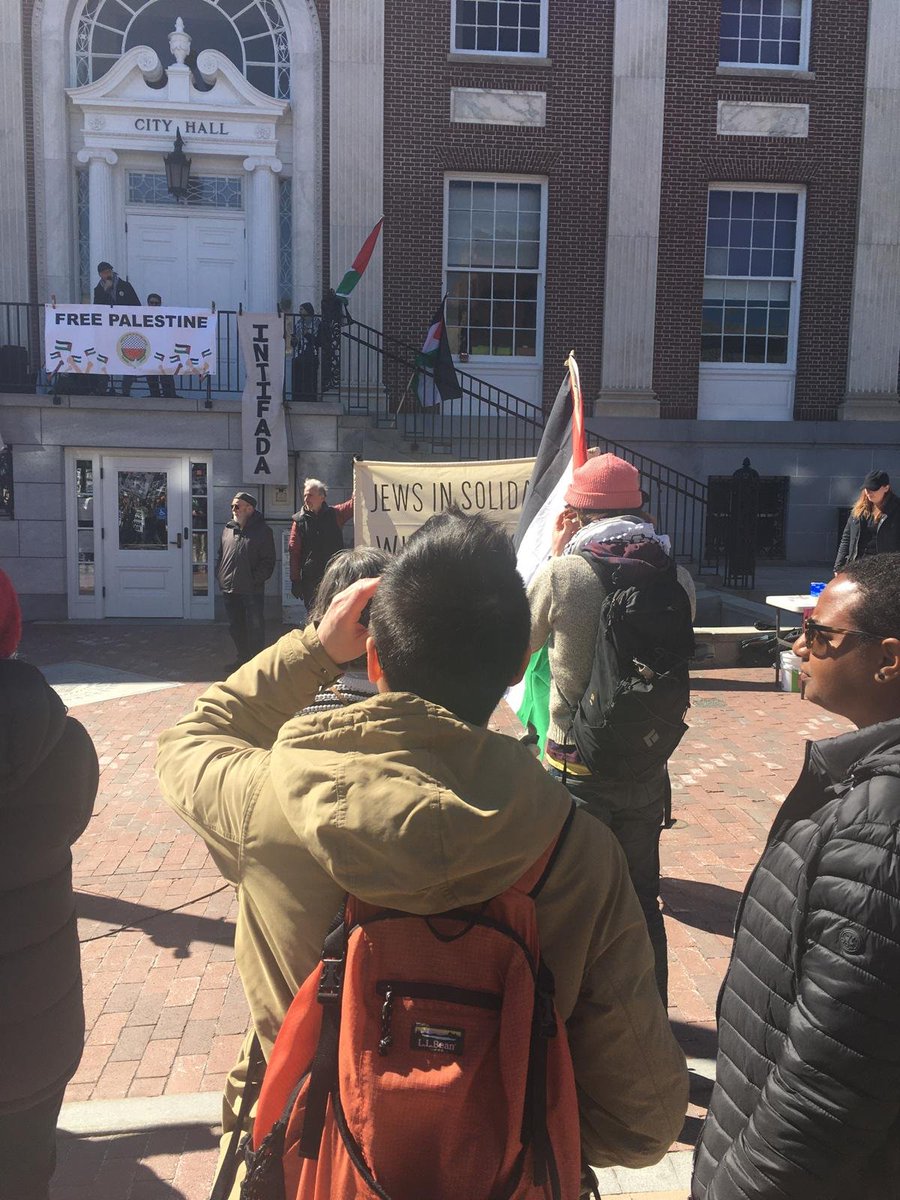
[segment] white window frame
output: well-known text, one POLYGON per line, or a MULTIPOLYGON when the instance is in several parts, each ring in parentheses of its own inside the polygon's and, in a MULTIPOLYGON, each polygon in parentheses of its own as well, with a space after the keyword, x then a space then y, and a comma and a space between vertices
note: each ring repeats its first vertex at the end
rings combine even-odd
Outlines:
MULTIPOLYGON (((794 276, 790 283, 790 312, 788 328, 788 350, 786 363, 708 362, 700 361, 700 372, 710 373, 719 372, 774 375, 795 374, 796 366, 805 228, 806 186, 800 184, 770 183, 718 182, 709 184, 706 197, 706 213, 708 214, 709 194, 715 191, 746 191, 796 194, 798 198, 796 237, 794 256, 794 276)), ((747 279, 759 282, 785 281, 785 277, 733 276, 707 275, 705 268, 706 258, 706 221, 704 221, 704 260, 703 285, 708 279, 737 280, 747 279)))
POLYGON ((486 50, 475 48, 458 48, 456 42, 456 31, 457 23, 456 16, 458 0, 452 0, 451 11, 451 34, 450 41, 451 55, 471 55, 530 60, 547 57, 548 6, 549 0, 539 0, 540 4, 539 49, 535 51, 486 50))
MULTIPOLYGON (((758 61, 751 63, 745 63, 731 60, 719 59, 719 66, 728 69, 778 71, 787 73, 801 71, 807 71, 809 67, 809 57, 812 14, 812 0, 801 0, 801 28, 799 61, 796 65, 792 64, 771 63, 758 61)), ((719 6, 719 14, 721 19, 721 0, 719 6)))
MULTIPOLYGON (((503 174, 499 173, 455 172, 444 175, 442 254, 443 259, 442 294, 448 294, 448 272, 467 269, 448 265, 449 219, 449 200, 450 186, 453 181, 528 184, 540 185, 541 206, 538 268, 534 271, 498 269, 499 273, 524 274, 536 274, 538 278, 536 308, 535 351, 534 356, 516 355, 469 355, 465 358, 454 356, 457 362, 468 362, 470 366, 491 365, 539 366, 543 363, 544 317, 546 277, 547 206, 547 178, 540 176, 503 174)), ((483 269, 469 267, 469 271, 483 269)))

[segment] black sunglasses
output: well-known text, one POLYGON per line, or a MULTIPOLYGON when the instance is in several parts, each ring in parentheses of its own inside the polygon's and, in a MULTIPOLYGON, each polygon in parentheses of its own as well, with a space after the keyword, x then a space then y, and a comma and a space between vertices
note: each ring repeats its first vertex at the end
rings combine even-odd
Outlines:
POLYGON ((869 641, 881 641, 885 635, 880 635, 854 629, 832 627, 819 623, 812 617, 807 617, 804 621, 802 627, 804 640, 811 653, 823 655, 831 646, 830 637, 840 634, 857 636, 869 641))

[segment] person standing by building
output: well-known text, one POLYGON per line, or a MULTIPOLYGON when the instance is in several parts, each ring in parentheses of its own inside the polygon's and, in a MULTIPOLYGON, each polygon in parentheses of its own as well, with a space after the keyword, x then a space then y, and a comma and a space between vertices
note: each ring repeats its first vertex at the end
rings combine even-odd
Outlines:
POLYGON ((303 599, 308 612, 328 562, 343 546, 342 528, 353 516, 353 498, 334 506, 327 505, 327 487, 321 480, 309 478, 304 481, 303 504, 302 509, 293 514, 289 539, 290 573, 293 596, 303 599))
MULTIPOLYGON (((135 290, 128 280, 120 278, 109 262, 101 261, 97 267, 99 278, 94 290, 93 301, 97 305, 120 306, 140 306, 140 301, 135 290)), ((133 379, 131 375, 123 375, 121 379, 121 396, 130 396, 133 379)), ((114 386, 111 384, 111 393, 114 394, 114 386)))
POLYGON ((265 584, 273 573, 277 561, 273 533, 257 509, 257 499, 248 492, 237 492, 231 503, 232 517, 223 528, 216 567, 216 577, 221 589, 237 658, 227 669, 234 670, 260 652, 265 647, 264 602, 265 584))
POLYGON ((85 830, 91 816, 99 778, 97 754, 89 736, 34 666, 13 658, 22 629, 18 599, 9 577, 0 570, 0 931, 0 1200, 47 1200, 56 1161, 55 1130, 64 1092, 82 1057, 84 1034, 82 983, 72 875, 71 846, 85 830))
MULTIPOLYGON (((154 397, 177 398, 174 380, 170 374, 153 375, 146 376, 150 395, 154 397)), ((161 306, 162 302, 160 294, 153 292, 147 295, 147 305, 153 307, 161 306)))
POLYGON ((888 1200, 900 1196, 900 552, 861 557, 826 586, 795 645, 807 700, 852 722, 854 730, 807 745, 805 763, 796 784, 780 808, 738 909, 731 963, 719 997, 716 1081, 695 1155, 692 1200, 888 1200))
MULTIPOLYGON (((659 841, 670 793, 667 767, 664 762, 638 779, 602 775, 582 759, 571 737, 574 716, 590 681, 606 592, 592 566, 577 550, 588 542, 615 543, 655 571, 669 567, 668 540, 658 536, 644 511, 639 473, 633 465, 609 453, 592 457, 576 471, 564 498, 566 507, 557 520, 551 557, 531 580, 528 591, 532 617, 531 650, 536 651, 549 641, 548 653, 551 677, 550 718, 544 762, 553 776, 565 783, 576 802, 612 829, 624 851, 630 874, 642 908, 655 955, 657 985, 665 1005, 667 998, 667 943, 659 899, 659 841)), ((687 572, 678 568, 677 579, 687 595, 691 617, 695 606, 693 582, 687 572)))
POLYGON ((316 315, 312 303, 306 302, 300 305, 298 318, 294 324, 292 339, 293 354, 292 371, 292 399, 310 402, 319 400, 319 362, 322 327, 322 318, 316 315))
MULTIPOLYGON (((359 580, 334 597, 318 626, 290 632, 225 686, 215 684, 160 741, 156 767, 166 801, 212 849, 218 868, 238 889, 237 965, 251 1006, 253 1026, 267 1058, 295 992, 319 959, 323 939, 348 890, 369 904, 424 916, 481 904, 517 882, 571 821, 551 870, 534 890, 542 958, 553 975, 560 1036, 568 1040, 577 1088, 583 1158, 595 1165, 645 1166, 662 1158, 681 1128, 687 1093, 684 1061, 656 993, 650 946, 619 847, 607 829, 571 807, 571 799, 515 740, 490 731, 486 724, 509 683, 521 675, 527 656, 530 614, 511 541, 491 520, 450 510, 431 518, 388 564, 381 579, 359 580), (295 715, 363 653, 377 694, 337 711, 295 715), (363 624, 371 600, 371 625, 363 624)), ((439 1139, 458 1135, 427 1100, 407 1112, 409 1135, 425 1128, 439 1139)), ((478 1079, 484 1044, 469 1026, 474 1068, 459 1036, 457 1069, 478 1079)), ((418 1176, 409 1179, 404 1195, 434 1195, 418 1176)), ((469 1160, 461 1167, 469 1182, 485 1164, 469 1160)), ((232 1092, 222 1114, 233 1127, 232 1092)), ((441 1181, 441 1195, 453 1192, 453 1178, 441 1181)))
POLYGON ((888 474, 882 470, 873 470, 864 478, 862 490, 844 528, 834 566, 835 575, 847 565, 864 556, 900 550, 900 501, 892 491, 888 474))

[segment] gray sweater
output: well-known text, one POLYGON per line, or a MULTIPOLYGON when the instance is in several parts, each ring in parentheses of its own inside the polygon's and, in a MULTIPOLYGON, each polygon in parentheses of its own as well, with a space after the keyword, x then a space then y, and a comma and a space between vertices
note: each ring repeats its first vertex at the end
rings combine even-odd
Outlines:
MULTIPOLYGON (((562 745, 567 743, 573 715, 589 682, 604 593, 590 564, 580 554, 567 554, 547 561, 534 577, 527 591, 531 610, 531 652, 537 651, 549 639, 549 658, 551 677, 549 739, 562 745)), ((696 611, 696 595, 693 579, 683 567, 677 566, 678 581, 688 594, 693 618, 696 611)))

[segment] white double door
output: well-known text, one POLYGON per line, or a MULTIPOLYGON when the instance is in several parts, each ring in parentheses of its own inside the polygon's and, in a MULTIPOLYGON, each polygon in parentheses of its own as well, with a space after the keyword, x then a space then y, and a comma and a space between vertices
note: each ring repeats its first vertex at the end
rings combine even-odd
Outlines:
POLYGON ((183 617, 187 611, 191 573, 191 526, 189 464, 183 457, 102 457, 102 517, 105 601, 104 614, 111 617, 183 617))
POLYGON ((236 310, 247 301, 247 272, 244 215, 221 212, 199 213, 144 212, 129 212, 127 219, 127 275, 144 303, 149 292, 161 294, 163 304, 190 307, 208 307, 214 302, 218 310, 236 310))

